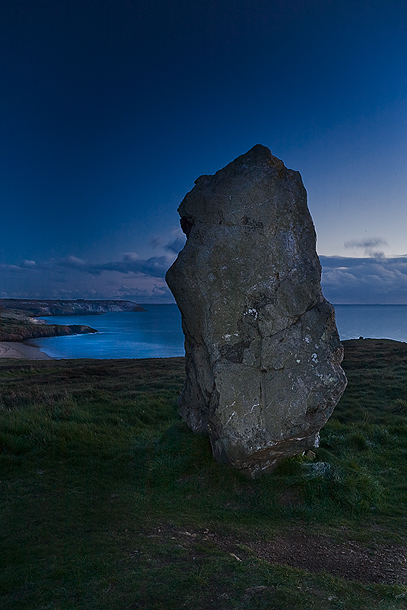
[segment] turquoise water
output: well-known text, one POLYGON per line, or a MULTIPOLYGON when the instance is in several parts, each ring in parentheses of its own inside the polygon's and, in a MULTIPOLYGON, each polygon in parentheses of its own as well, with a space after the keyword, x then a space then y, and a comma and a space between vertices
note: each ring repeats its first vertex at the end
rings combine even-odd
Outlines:
POLYGON ((147 312, 131 312, 109 313, 101 315, 71 316, 55 316, 42 318, 49 324, 85 324, 99 331, 95 334, 75 335, 71 336, 42 338, 33 340, 29 343, 38 347, 53 358, 96 358, 100 359, 119 358, 148 358, 184 356, 184 338, 181 327, 181 317, 177 305, 145 305, 147 312))
MULTIPOLYGON (((96 316, 54 316, 43 319, 48 323, 71 324, 85 324, 98 330, 98 334, 68 336, 37 339, 30 342, 54 358, 144 358, 184 356, 184 338, 181 327, 181 318, 177 305, 145 305, 147 312, 110 313, 96 316)), ((407 342, 407 305, 336 305, 335 309, 338 329, 342 340, 361 337, 368 338, 387 338, 407 342)))

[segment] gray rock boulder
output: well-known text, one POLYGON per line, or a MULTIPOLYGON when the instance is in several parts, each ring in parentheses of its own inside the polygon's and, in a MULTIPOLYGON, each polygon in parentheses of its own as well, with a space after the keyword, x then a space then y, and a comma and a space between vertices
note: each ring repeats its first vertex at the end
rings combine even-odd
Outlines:
POLYGON ((331 414, 346 386, 346 377, 340 366, 343 353, 335 323, 334 307, 323 298, 320 283, 321 269, 316 250, 316 236, 300 174, 288 168, 265 147, 258 145, 212 176, 201 176, 179 206, 182 227, 187 236, 186 244, 165 277, 181 311, 186 351, 186 382, 179 401, 181 415, 194 431, 209 434, 214 457, 219 461, 229 463, 253 478, 274 469, 283 458, 305 451, 317 444, 320 430, 331 414))

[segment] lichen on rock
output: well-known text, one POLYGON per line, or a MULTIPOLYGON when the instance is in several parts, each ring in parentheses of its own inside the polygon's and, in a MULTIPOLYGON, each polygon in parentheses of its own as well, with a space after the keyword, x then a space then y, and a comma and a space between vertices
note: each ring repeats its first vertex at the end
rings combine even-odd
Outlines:
POLYGON ((167 274, 166 279, 181 311, 186 353, 186 382, 179 401, 181 415, 195 432, 209 433, 214 457, 219 461, 231 464, 251 477, 273 470, 284 457, 296 454, 315 446, 319 431, 331 414, 346 386, 346 377, 340 366, 343 353, 335 323, 334 307, 324 299, 320 286, 321 269, 316 250, 316 235, 307 204, 307 196, 299 173, 289 169, 264 146, 258 145, 212 176, 201 176, 179 206, 182 227, 187 236, 186 244, 167 274))

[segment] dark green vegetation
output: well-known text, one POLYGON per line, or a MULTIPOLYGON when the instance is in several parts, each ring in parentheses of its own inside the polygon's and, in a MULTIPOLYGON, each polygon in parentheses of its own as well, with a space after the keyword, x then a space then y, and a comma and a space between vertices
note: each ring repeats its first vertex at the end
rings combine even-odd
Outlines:
POLYGON ((59 336, 76 334, 93 333, 98 332, 87 325, 60 325, 54 324, 50 325, 38 323, 28 316, 25 311, 15 310, 9 310, 0 306, 0 341, 4 341, 19 342, 34 338, 59 336))
POLYGON ((275 473, 254 482, 243 479, 236 471, 213 461, 206 438, 193 435, 176 415, 176 400, 184 378, 183 359, 124 361, 0 361, 0 496, 1 500, 0 606, 3 610, 206 609, 271 609, 407 609, 407 536, 405 511, 407 506, 407 345, 389 341, 364 340, 345 342, 348 389, 322 433, 316 456, 288 459, 275 473))

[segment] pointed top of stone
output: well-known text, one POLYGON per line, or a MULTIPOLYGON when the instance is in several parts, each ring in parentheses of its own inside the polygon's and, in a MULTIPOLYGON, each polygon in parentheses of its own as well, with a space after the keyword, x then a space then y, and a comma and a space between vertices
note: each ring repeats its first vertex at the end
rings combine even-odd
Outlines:
POLYGON ((284 162, 272 155, 270 149, 258 143, 247 152, 240 156, 213 175, 202 175, 195 182, 195 186, 185 197, 177 210, 182 218, 181 225, 185 233, 189 235, 188 228, 197 222, 211 223, 232 226, 244 224, 248 222, 260 222, 259 215, 264 216, 264 210, 270 209, 269 220, 272 224, 276 212, 280 213, 276 204, 277 199, 281 201, 281 192, 286 193, 290 199, 306 201, 306 194, 299 172, 285 168, 284 162))
POLYGON ((231 175, 242 174, 246 174, 255 170, 263 169, 277 168, 281 171, 285 167, 283 161, 272 155, 271 150, 261 144, 257 144, 248 151, 238 157, 223 168, 219 170, 213 175, 202 175, 195 180, 195 184, 200 185, 204 185, 214 181, 212 179, 221 180, 231 175))
POLYGON ((260 166, 269 166, 273 167, 276 165, 284 167, 284 162, 272 155, 271 150, 267 147, 260 144, 257 144, 245 153, 238 157, 224 168, 215 173, 217 175, 227 170, 244 171, 249 171, 260 166))

